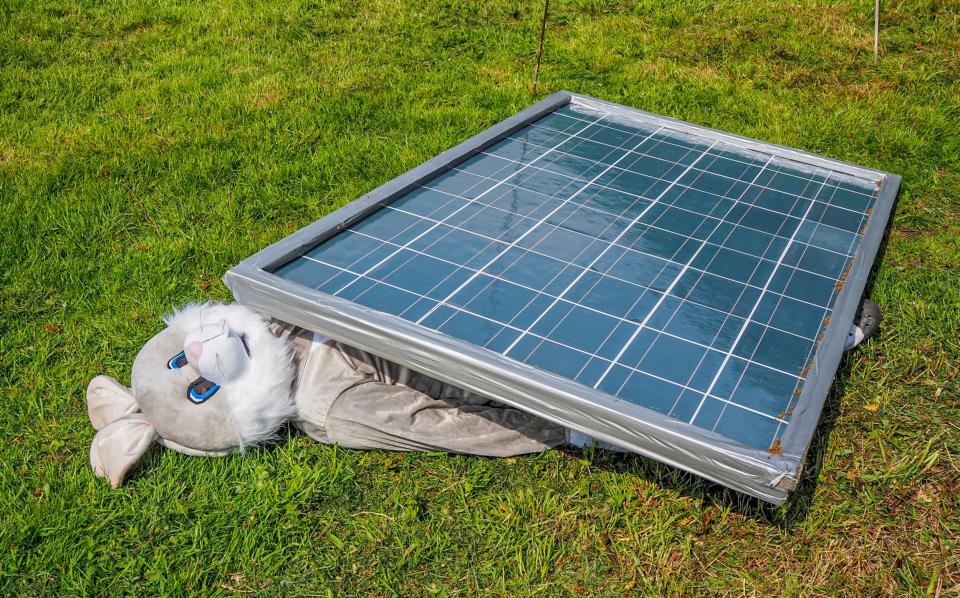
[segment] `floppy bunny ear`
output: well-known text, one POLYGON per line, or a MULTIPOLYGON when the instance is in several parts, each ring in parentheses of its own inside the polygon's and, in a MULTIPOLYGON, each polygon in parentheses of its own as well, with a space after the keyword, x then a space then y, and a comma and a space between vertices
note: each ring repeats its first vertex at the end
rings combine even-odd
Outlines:
POLYGON ((157 437, 155 430, 142 414, 133 414, 115 421, 98 431, 91 444, 90 463, 97 476, 108 479, 114 489, 118 488, 129 470, 146 452, 157 437))
POLYGON ((100 375, 91 380, 87 388, 87 399, 88 415, 93 426, 96 430, 100 430, 119 419, 140 410, 130 390, 111 377, 100 375))

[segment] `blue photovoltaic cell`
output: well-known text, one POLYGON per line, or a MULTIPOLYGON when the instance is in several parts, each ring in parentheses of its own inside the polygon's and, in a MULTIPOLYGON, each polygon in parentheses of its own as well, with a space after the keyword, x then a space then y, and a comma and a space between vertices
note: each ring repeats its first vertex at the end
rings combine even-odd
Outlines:
POLYGON ((785 430, 817 344, 878 194, 874 182, 673 129, 571 103, 547 115, 401 197, 277 270, 279 275, 299 283, 411 321, 717 433, 754 448, 768 449, 785 430))

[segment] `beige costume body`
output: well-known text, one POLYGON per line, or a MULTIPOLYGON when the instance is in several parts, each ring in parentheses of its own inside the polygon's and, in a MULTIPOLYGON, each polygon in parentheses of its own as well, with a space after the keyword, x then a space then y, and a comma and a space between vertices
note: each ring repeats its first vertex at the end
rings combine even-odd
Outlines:
POLYGON ((294 396, 297 410, 295 422, 306 434, 323 443, 336 443, 347 448, 413 451, 444 451, 501 457, 540 452, 568 442, 565 428, 514 408, 478 396, 368 353, 316 335, 312 332, 276 321, 270 328, 278 336, 290 338, 294 347, 297 372, 294 396))

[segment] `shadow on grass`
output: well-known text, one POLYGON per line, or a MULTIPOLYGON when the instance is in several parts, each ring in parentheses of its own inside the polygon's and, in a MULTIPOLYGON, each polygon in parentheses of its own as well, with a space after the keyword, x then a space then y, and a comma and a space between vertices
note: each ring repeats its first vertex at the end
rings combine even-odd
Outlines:
MULTIPOLYGON (((840 410, 840 403, 845 394, 845 389, 857 349, 850 352, 845 352, 826 400, 810 446, 805 457, 800 480, 784 504, 777 506, 709 481, 698 476, 638 455, 610 455, 599 458, 594 465, 625 473, 629 472, 683 495, 700 501, 704 508, 715 506, 725 507, 764 524, 775 525, 786 531, 806 519, 815 498, 818 481, 829 439, 840 410)), ((876 277, 876 269, 885 256, 889 235, 889 228, 885 233, 878 250, 862 296, 866 298, 870 296, 876 277)), ((882 323, 877 335, 882 334, 882 323)), ((597 455, 589 454, 591 459, 597 455)))
POLYGON ((850 367, 847 359, 843 360, 835 382, 827 399, 818 425, 805 459, 800 481, 785 503, 778 506, 733 490, 696 475, 639 455, 607 453, 601 450, 586 449, 582 452, 569 448, 559 449, 571 455, 584 456, 591 461, 594 467, 602 468, 618 473, 629 473, 683 496, 694 499, 705 509, 716 506, 726 508, 764 524, 777 526, 786 530, 805 519, 814 500, 818 480, 830 434, 834 426, 850 367))
MULTIPOLYGON (((164 451, 176 451, 160 444, 156 441, 141 458, 133 465, 124 478, 123 485, 132 485, 143 475, 149 475, 152 470, 159 469, 164 451)), ((281 449, 295 436, 302 433, 292 424, 284 424, 277 432, 276 438, 270 441, 247 448, 244 453, 232 453, 224 457, 200 457, 181 454, 184 458, 216 459, 241 457, 245 454, 255 452, 272 453, 281 449)))

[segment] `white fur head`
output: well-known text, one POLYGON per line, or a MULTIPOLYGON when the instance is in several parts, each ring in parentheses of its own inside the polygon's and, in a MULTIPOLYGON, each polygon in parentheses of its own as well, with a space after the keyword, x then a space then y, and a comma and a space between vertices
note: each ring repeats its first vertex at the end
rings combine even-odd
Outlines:
POLYGON ((148 341, 138 354, 132 369, 130 390, 104 375, 94 378, 88 387, 88 411, 97 433, 91 448, 91 462, 97 472, 117 486, 130 466, 144 453, 154 440, 170 448, 192 455, 221 455, 274 438, 279 428, 295 414, 293 391, 295 368, 291 347, 287 341, 272 334, 265 319, 250 309, 237 304, 226 305, 207 303, 202 305, 190 304, 166 318, 167 327, 148 341))
POLYGON ((272 334, 265 319, 251 309, 239 304, 190 304, 164 319, 170 328, 186 331, 182 344, 187 360, 203 378, 221 387, 220 392, 225 390, 232 421, 238 433, 238 448, 271 440, 280 427, 293 416, 295 409, 293 398, 293 386, 295 370, 291 347, 287 341, 272 334), (192 349, 199 354, 195 359, 187 349, 192 349))

